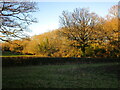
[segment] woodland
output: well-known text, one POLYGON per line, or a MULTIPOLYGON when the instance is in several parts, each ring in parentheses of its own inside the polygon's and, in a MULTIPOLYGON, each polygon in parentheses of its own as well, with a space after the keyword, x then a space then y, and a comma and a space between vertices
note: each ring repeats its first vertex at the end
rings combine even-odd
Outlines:
POLYGON ((86 57, 90 58, 103 57, 107 58, 110 57, 118 57, 120 56, 120 52, 119 29, 120 24, 119 26, 120 19, 118 13, 118 7, 120 6, 116 5, 112 6, 108 11, 109 13, 104 18, 89 10, 86 8, 77 8, 72 11, 74 12, 65 11, 64 10, 59 18, 60 22, 60 26, 58 29, 43 33, 44 34, 36 35, 31 37, 25 36, 27 35, 23 32, 27 30, 27 26, 29 25, 37 22, 35 18, 31 18, 28 13, 36 12, 37 8, 35 5, 37 3, 23 3, 25 2, 19 3, 12 3, 4 2, 3 5, 2 9, 0 13, 1 20, 2 22, 0 28, 1 37, 0 35, 1 44, 0 45, 4 56, 4 53, 9 52, 16 54, 27 55, 37 55, 41 57, 86 57))

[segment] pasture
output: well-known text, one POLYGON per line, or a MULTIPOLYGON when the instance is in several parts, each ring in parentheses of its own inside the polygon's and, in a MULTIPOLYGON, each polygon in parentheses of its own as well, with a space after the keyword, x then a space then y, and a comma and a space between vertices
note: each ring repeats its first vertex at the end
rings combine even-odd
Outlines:
POLYGON ((75 63, 71 62, 73 63, 59 64, 55 64, 39 65, 35 65, 13 66, 3 67, 2 78, 2 84, 3 88, 120 88, 119 84, 120 82, 120 63, 118 62, 97 63, 81 63, 83 64, 77 63, 75 63))

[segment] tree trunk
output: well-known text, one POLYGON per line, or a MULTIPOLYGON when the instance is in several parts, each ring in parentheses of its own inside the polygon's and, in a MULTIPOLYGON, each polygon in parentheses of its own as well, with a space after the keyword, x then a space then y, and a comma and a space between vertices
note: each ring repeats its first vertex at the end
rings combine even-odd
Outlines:
POLYGON ((83 57, 87 56, 85 54, 85 46, 81 46, 83 47, 81 49, 83 53, 82 57, 83 57))

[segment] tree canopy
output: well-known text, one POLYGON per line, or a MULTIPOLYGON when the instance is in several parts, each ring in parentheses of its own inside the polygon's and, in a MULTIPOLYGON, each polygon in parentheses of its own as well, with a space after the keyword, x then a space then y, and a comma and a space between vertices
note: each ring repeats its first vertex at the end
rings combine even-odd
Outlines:
MULTIPOLYGON (((63 11, 61 16, 60 17, 60 22, 61 26, 60 28, 53 31, 44 33, 40 35, 36 35, 32 37, 31 37, 29 41, 25 39, 17 40, 13 40, 12 42, 17 44, 3 43, 2 46, 3 47, 2 50, 4 51, 17 52, 23 54, 38 55, 42 57, 87 57, 96 58, 102 57, 106 58, 111 57, 113 58, 120 57, 120 46, 119 25, 120 20, 117 14, 115 13, 119 13, 113 10, 117 8, 113 8, 118 6, 114 6, 109 9, 109 12, 106 19, 106 17, 101 17, 95 13, 94 12, 90 12, 87 8, 76 8, 73 12, 63 11)), ((6 25, 8 25, 7 23, 6 21, 6 25)))
POLYGON ((72 42, 72 46, 76 47, 81 48, 82 52, 83 51, 84 54, 85 52, 85 48, 87 47, 96 40, 98 39, 98 33, 99 31, 97 29, 97 25, 98 25, 103 22, 99 21, 101 20, 99 16, 98 15, 94 13, 89 11, 88 9, 84 8, 76 8, 73 12, 69 12, 63 11, 62 16, 60 18, 60 22, 62 26, 61 34, 65 36, 70 40, 74 42, 73 44, 72 42))
POLYGON ((37 7, 36 8, 36 3, 32 2, 0 2, 0 22, 1 20, 0 27, 0 40, 4 41, 8 41, 8 43, 11 39, 16 38, 24 38, 28 36, 24 33, 29 29, 27 27, 34 22, 36 22, 36 19, 34 18, 32 18, 31 13, 36 11, 37 7))

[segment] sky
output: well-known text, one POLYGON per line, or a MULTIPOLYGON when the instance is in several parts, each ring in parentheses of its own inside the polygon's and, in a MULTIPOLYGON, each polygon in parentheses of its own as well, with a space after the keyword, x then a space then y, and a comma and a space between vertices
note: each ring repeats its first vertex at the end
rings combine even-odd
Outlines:
POLYGON ((57 29, 60 27, 59 19, 61 19, 58 17, 62 15, 62 11, 67 11, 71 12, 76 8, 89 8, 90 13, 91 12, 94 12, 100 16, 104 17, 108 14, 108 10, 114 5, 118 4, 118 2, 37 2, 37 6, 39 9, 40 10, 34 13, 32 13, 32 16, 36 18, 37 18, 38 23, 35 23, 29 26, 29 27, 32 31, 29 34, 30 36, 37 35, 47 32, 57 29))

